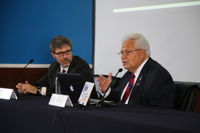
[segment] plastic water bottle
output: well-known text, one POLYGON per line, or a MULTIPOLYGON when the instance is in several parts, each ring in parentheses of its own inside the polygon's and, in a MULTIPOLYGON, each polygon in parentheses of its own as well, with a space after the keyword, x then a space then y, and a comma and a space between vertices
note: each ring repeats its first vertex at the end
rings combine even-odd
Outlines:
POLYGON ((58 80, 58 77, 56 77, 55 80, 55 93, 57 94, 61 94, 60 84, 58 80))

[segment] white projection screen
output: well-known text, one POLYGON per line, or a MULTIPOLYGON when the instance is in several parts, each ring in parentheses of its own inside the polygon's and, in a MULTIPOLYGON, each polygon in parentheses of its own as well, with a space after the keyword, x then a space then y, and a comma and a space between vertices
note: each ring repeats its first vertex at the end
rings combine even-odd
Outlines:
POLYGON ((111 71, 114 77, 119 68, 123 68, 123 72, 118 75, 120 78, 127 70, 124 69, 122 64, 121 59, 117 54, 121 49, 122 43, 122 39, 126 34, 135 33, 139 33, 143 34, 148 41, 150 45, 151 53, 152 58, 157 61, 169 71, 175 81, 200 82, 200 10, 200 1, 178 0, 108 0, 95 0, 95 26, 94 65, 94 74, 101 74, 108 75, 111 71))

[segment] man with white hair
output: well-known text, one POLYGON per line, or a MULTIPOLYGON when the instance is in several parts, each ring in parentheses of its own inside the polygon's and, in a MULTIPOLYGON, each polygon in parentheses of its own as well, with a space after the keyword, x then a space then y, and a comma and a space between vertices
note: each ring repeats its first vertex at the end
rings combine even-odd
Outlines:
POLYGON ((106 100, 113 100, 116 102, 127 104, 146 106, 154 107, 169 108, 174 108, 175 85, 171 76, 169 72, 157 62, 153 60, 150 56, 151 55, 150 48, 148 41, 142 35, 137 33, 138 34, 134 34, 126 35, 123 39, 123 43, 120 54, 124 68, 128 70, 122 77, 120 85, 115 89, 110 89, 106 92, 106 90, 111 82, 112 78, 112 74, 110 72, 108 79, 99 74, 100 78, 97 78, 100 88, 100 92, 105 93, 106 100))

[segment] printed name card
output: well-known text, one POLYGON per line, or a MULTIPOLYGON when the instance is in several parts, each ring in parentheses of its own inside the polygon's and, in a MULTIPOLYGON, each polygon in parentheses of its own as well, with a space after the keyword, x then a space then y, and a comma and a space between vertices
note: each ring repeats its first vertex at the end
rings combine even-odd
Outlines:
POLYGON ((13 89, 5 88, 0 88, 0 99, 4 99, 8 100, 13 99, 17 99, 17 96, 14 90, 13 89))
POLYGON ((92 90, 94 86, 94 83, 89 82, 85 82, 85 84, 82 91, 78 101, 79 103, 80 104, 86 106, 91 94, 92 90))
POLYGON ((58 94, 52 94, 51 99, 50 97, 49 105, 58 106, 59 107, 63 107, 68 106, 73 107, 73 105, 69 96, 68 95, 58 94))

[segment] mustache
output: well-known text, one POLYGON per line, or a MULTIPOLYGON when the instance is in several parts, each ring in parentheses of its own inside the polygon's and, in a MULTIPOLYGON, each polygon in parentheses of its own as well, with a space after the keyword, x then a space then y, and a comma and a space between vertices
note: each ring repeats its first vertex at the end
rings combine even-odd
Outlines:
POLYGON ((66 58, 61 62, 68 60, 67 61, 71 62, 70 61, 70 59, 66 58))

